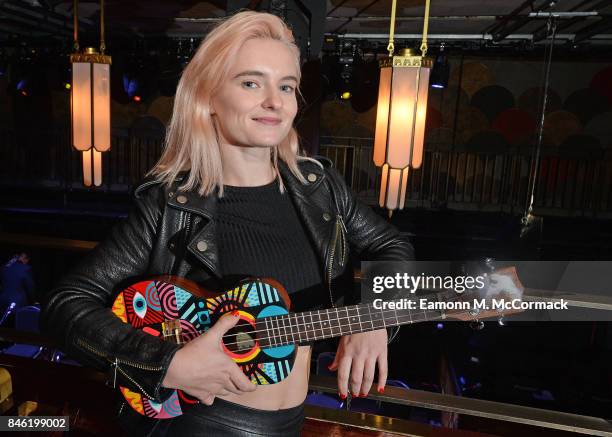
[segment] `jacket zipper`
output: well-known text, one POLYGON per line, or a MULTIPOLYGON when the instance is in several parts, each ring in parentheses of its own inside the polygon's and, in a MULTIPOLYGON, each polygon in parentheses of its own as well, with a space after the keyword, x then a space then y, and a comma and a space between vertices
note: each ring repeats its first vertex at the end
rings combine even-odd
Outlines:
POLYGON ((186 213, 187 215, 186 214, 185 237, 185 242, 184 246, 186 247, 190 230, 191 224, 191 215, 190 213, 186 213))
MULTIPOLYGON (((140 391, 143 394, 148 398, 150 399, 154 399, 154 396, 150 395, 144 388, 131 377, 122 369, 117 365, 116 368, 120 373, 134 384, 140 391)), ((113 381, 113 388, 115 388, 115 382, 117 381, 113 381)))
POLYGON ((330 250, 330 254, 327 273, 328 273, 327 280, 328 290, 332 307, 335 307, 332 289, 331 290, 332 274, 333 266, 336 248, 338 242, 338 238, 340 235, 341 247, 341 257, 339 262, 341 267, 343 267, 345 263, 346 251, 346 244, 343 230, 346 231, 346 228, 343 222, 342 217, 338 214, 336 217, 335 231, 334 236, 330 250))
POLYGON ((171 271, 173 275, 178 275, 179 268, 187 249, 188 238, 187 237, 190 229, 191 219, 190 221, 191 214, 185 211, 181 221, 181 225, 178 229, 184 229, 184 234, 182 239, 179 245, 178 244, 178 249, 175 253, 175 259, 173 263, 171 271))
POLYGON ((189 235, 191 224, 191 214, 188 212, 186 212, 185 220, 184 229, 185 229, 182 247, 181 246, 180 258, 181 256, 180 260, 181 262, 184 257, 186 252, 189 240, 189 235))
POLYGON ((129 365, 140 370, 155 371, 161 371, 164 366, 158 366, 146 365, 128 360, 118 359, 116 356, 114 359, 110 359, 108 355, 92 346, 81 339, 77 337, 77 344, 98 356, 99 356, 109 361, 114 369, 114 375, 112 384, 113 388, 116 388, 116 382, 117 372, 119 372, 132 382, 136 386, 140 389, 142 393, 150 399, 154 399, 154 396, 152 396, 145 391, 139 383, 138 383, 123 370, 119 367, 119 363, 129 365))
POLYGON ((342 256, 340 262, 340 267, 344 267, 346 259, 347 250, 346 243, 346 238, 347 230, 345 226, 344 222, 341 216, 338 213, 337 218, 337 223, 339 222, 341 226, 343 232, 340 232, 341 244, 342 256))

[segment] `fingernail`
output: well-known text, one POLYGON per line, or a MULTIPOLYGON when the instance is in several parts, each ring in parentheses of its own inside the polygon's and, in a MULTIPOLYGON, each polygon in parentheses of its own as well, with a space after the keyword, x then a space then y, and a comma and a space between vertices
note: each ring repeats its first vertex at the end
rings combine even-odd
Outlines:
POLYGON ((238 317, 240 315, 238 310, 233 310, 231 314, 235 317, 238 317))
POLYGON ((357 398, 359 397, 359 394, 351 392, 352 397, 357 398))
POLYGON ((331 364, 327 366, 328 370, 332 370, 332 368, 333 364, 331 364))
POLYGON ((339 396, 341 400, 345 400, 347 397, 347 395, 340 392, 339 395, 339 396))
POLYGON ((367 397, 367 393, 362 393, 361 392, 360 397, 365 398, 367 397))
POLYGON ((384 394, 384 387, 380 388, 377 389, 378 393, 383 394, 384 394))

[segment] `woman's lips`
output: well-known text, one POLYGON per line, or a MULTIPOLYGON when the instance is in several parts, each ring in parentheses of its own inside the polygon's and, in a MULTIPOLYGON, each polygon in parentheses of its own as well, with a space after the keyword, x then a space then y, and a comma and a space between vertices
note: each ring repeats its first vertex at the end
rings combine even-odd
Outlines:
POLYGON ((276 118, 261 117, 252 119, 263 124, 268 125, 277 125, 281 123, 281 120, 276 118))

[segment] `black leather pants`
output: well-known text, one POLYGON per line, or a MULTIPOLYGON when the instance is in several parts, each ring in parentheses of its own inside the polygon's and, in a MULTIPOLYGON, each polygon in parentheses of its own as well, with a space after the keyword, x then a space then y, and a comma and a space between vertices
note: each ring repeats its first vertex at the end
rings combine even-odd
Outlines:
MULTIPOLYGON (((304 404, 292 408, 273 411, 254 409, 216 398, 212 406, 198 404, 191 408, 184 415, 168 420, 154 420, 143 418, 149 422, 149 426, 139 426, 137 430, 128 425, 123 427, 130 436, 137 435, 152 437, 239 437, 258 436, 281 437, 300 437, 304 418, 304 404)), ((141 417, 138 413, 132 413, 141 417)))

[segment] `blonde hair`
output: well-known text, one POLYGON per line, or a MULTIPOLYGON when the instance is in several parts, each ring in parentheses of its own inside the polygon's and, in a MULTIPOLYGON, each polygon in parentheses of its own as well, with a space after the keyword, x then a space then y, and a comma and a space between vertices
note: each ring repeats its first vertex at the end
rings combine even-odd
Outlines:
MULTIPOLYGON (((205 196, 211 194, 218 187, 220 196, 223 196, 222 162, 219 142, 211 114, 211 98, 227 76, 231 67, 231 61, 245 42, 251 39, 268 38, 285 43, 295 56, 296 70, 300 81, 300 54, 291 31, 281 19, 271 14, 244 10, 222 21, 208 34, 183 72, 176 91, 172 116, 166 135, 164 151, 158 162, 147 174, 169 186, 173 183, 179 172, 189 170, 189 176, 179 189, 190 190, 197 188, 199 194, 205 196)), ((271 159, 279 181, 281 191, 285 190, 278 169, 278 159, 283 160, 295 176, 303 183, 307 183, 298 167, 298 161, 303 160, 319 162, 300 154, 298 136, 295 128, 291 127, 287 137, 271 150, 271 159)))

